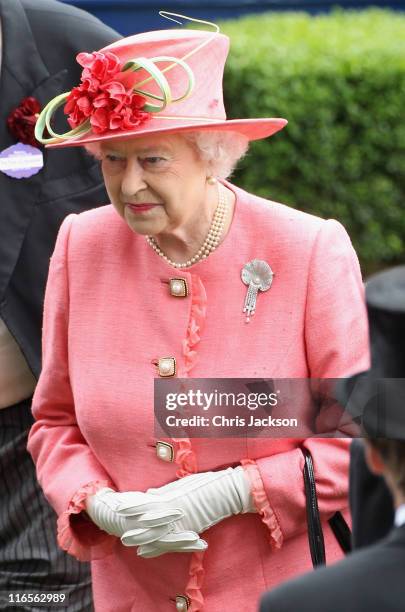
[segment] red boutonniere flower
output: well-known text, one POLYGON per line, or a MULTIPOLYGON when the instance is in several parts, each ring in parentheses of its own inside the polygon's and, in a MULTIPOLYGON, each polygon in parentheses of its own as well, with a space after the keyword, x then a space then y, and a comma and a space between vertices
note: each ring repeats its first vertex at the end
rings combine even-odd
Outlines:
POLYGON ((35 126, 38 116, 41 111, 41 107, 37 99, 31 96, 25 98, 21 101, 19 106, 10 113, 7 119, 7 125, 10 131, 17 140, 22 143, 37 147, 40 146, 34 135, 35 126))
POLYGON ((150 118, 150 113, 141 111, 146 101, 143 97, 126 88, 123 82, 123 75, 119 58, 112 53, 92 52, 94 53, 79 53, 76 59, 83 68, 80 85, 72 90, 66 101, 64 111, 68 116, 68 122, 72 129, 89 119, 93 132, 99 134, 109 130, 128 130, 145 122, 150 118))

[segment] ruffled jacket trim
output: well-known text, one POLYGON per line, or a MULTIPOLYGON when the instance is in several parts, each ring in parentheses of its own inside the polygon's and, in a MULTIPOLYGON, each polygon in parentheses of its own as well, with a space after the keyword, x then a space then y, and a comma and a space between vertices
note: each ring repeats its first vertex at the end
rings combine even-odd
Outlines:
POLYGON ((193 474, 197 472, 197 461, 195 453, 191 447, 191 443, 189 438, 179 438, 171 440, 175 443, 176 449, 175 460, 179 467, 176 473, 177 478, 181 478, 190 474, 193 474))
POLYGON ((273 549, 280 549, 283 543, 283 536, 279 522, 273 510, 270 505, 268 498, 265 491, 260 472, 255 461, 248 459, 243 459, 241 462, 249 479, 251 486, 251 491, 254 503, 258 512, 261 516, 263 522, 267 527, 269 531, 269 542, 273 549))
MULTIPOLYGON (((184 368, 180 373, 180 377, 188 377, 189 373, 195 365, 197 360, 197 355, 196 347, 199 343, 205 320, 207 305, 207 298, 205 288, 200 278, 192 273, 191 278, 191 304, 190 317, 186 337, 183 341, 182 345, 184 360, 184 368)), ((204 552, 192 553, 189 571, 189 578, 185 592, 190 601, 189 612, 196 612, 203 610, 204 600, 201 590, 205 574, 203 564, 204 552)), ((180 478, 197 472, 197 459, 189 438, 178 438, 173 440, 176 446, 176 453, 175 460, 179 467, 175 475, 180 478)))
POLYGON ((182 343, 182 347, 185 365, 183 371, 179 376, 186 377, 195 364, 197 359, 197 353, 195 349, 196 345, 200 342, 200 334, 202 333, 206 315, 207 305, 207 298, 205 288, 201 280, 198 276, 191 274, 191 305, 190 316, 186 336, 182 343))
MULTIPOLYGON (((188 377, 190 371, 194 366, 197 360, 197 352, 195 349, 200 341, 200 335, 202 332, 206 316, 207 298, 205 288, 200 278, 192 273, 191 278, 191 301, 190 316, 186 336, 182 343, 183 354, 184 358, 184 367, 179 375, 184 378, 188 377)), ((192 448, 189 438, 177 438, 172 440, 175 444, 176 450, 175 462, 180 466, 175 475, 179 478, 197 472, 197 463, 196 456, 192 448)))
POLYGON ((203 560, 205 552, 196 552, 192 555, 189 572, 189 580, 186 587, 185 592, 190 601, 190 605, 189 612, 198 612, 203 609, 204 601, 201 590, 205 572, 203 566, 203 560))
POLYGON ((57 521, 57 540, 60 547, 80 561, 91 561, 105 557, 113 551, 118 539, 100 530, 83 512, 86 508, 86 498, 95 493, 102 488, 112 486, 110 482, 106 481, 94 481, 80 488, 75 494, 69 504, 68 509, 61 514, 57 521))

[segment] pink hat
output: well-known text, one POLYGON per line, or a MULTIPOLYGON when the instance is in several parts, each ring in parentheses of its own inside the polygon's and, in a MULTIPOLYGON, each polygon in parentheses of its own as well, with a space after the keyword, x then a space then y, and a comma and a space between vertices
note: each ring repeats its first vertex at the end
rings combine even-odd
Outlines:
POLYGON ((44 108, 37 122, 35 135, 39 141, 51 147, 77 146, 112 139, 125 139, 149 134, 197 130, 235 131, 253 140, 268 137, 280 130, 288 123, 284 118, 266 118, 227 120, 223 102, 222 81, 224 66, 229 47, 229 39, 223 34, 198 30, 186 30, 170 29, 149 32, 122 39, 94 53, 81 53, 76 58, 84 68, 79 86, 67 93, 57 96, 44 108), (63 105, 72 129, 64 134, 56 134, 51 128, 51 118, 56 109, 63 105), (51 137, 43 137, 46 128, 51 137))

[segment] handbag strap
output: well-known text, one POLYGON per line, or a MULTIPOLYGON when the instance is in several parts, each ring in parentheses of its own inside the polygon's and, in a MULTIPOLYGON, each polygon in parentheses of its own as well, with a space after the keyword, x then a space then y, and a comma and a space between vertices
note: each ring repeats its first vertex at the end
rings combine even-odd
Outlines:
POLYGON ((325 550, 324 539, 317 498, 316 486, 312 456, 306 448, 302 448, 305 462, 303 471, 306 500, 306 507, 309 547, 312 561, 314 567, 325 564, 325 550))
MULTIPOLYGON (((312 456, 308 449, 303 447, 302 450, 304 457, 304 467, 303 472, 306 501, 306 507, 308 530, 308 538, 311 557, 314 568, 325 564, 326 560, 324 539, 322 526, 318 504, 314 468, 312 456)), ((329 520, 331 528, 341 548, 345 554, 351 551, 351 531, 341 512, 337 511, 329 520)))
POLYGON ((341 512, 337 511, 329 520, 330 526, 341 548, 345 554, 351 552, 352 548, 352 536, 350 528, 344 518, 341 512))

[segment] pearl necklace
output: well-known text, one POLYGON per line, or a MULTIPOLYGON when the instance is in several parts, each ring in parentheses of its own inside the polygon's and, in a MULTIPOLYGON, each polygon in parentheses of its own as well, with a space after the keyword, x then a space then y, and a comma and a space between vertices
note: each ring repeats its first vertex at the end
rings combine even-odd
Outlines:
POLYGON ((148 243, 156 253, 172 266, 177 269, 189 267, 199 261, 208 257, 210 253, 216 249, 223 233, 225 217, 228 209, 228 205, 225 188, 218 182, 218 202, 208 234, 203 244, 195 255, 183 263, 175 262, 168 257, 160 248, 153 237, 148 235, 145 237, 148 243))

